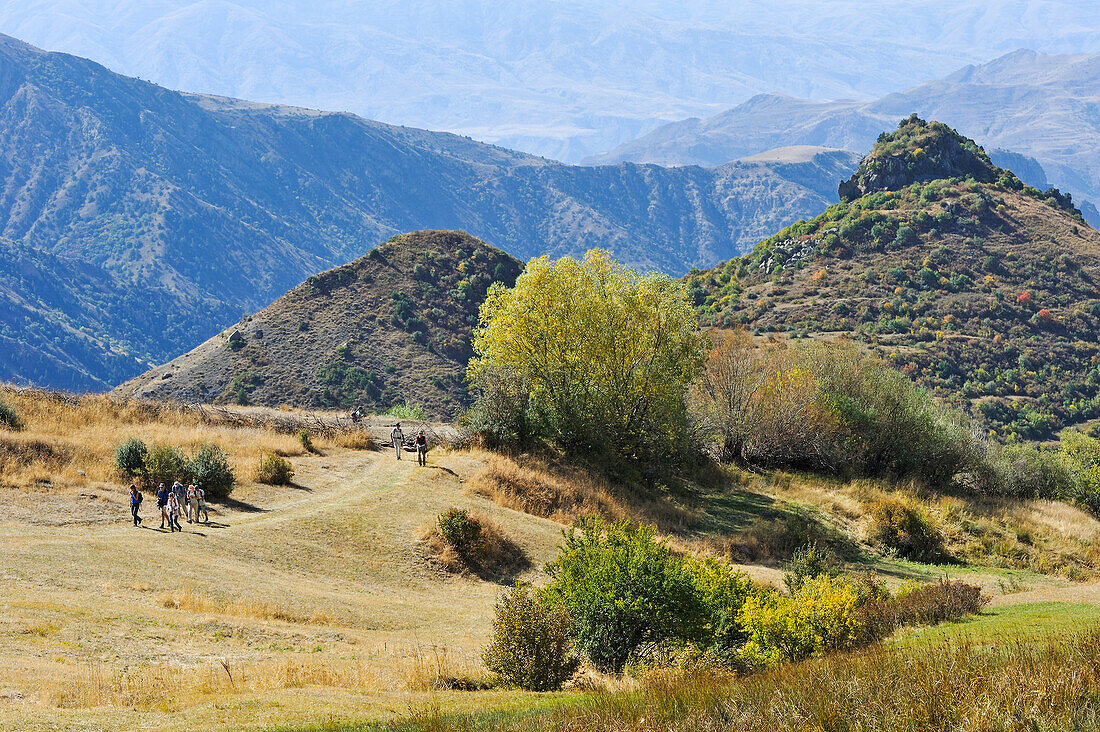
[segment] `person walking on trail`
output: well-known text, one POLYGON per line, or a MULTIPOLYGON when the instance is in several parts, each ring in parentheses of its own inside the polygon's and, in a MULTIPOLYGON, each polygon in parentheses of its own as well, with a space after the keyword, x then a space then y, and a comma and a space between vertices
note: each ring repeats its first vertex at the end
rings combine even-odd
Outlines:
POLYGON ((165 522, 168 518, 167 509, 170 493, 162 482, 159 486, 157 493, 157 505, 161 512, 161 518, 162 522, 160 527, 161 529, 165 528, 165 522))
POLYGON ((198 521, 198 502, 196 492, 196 486, 192 483, 187 486, 186 493, 186 505, 185 507, 188 523, 194 523, 198 521))
POLYGON ((393 430, 392 429, 391 436, 395 450, 397 459, 400 460, 402 457, 401 453, 402 451, 404 437, 399 421, 393 430))
POLYGON ((131 483, 130 490, 130 501, 133 524, 135 527, 140 525, 142 521, 139 515, 139 510, 143 497, 141 493, 135 485, 131 483))
POLYGON ((170 531, 182 531, 179 521, 179 517, 181 510, 181 506, 176 492, 170 492, 168 499, 167 509, 168 515, 170 531))
POLYGON ((426 436, 423 430, 420 430, 415 440, 415 444, 417 453, 418 465, 422 466, 426 466, 426 458, 428 450, 428 444, 426 436))
POLYGON ((205 491, 198 485, 195 486, 197 508, 195 513, 196 521, 198 521, 198 515, 200 510, 204 517, 203 522, 209 524, 209 516, 205 498, 205 491))
POLYGON ((176 496, 179 505, 182 511, 185 507, 185 487, 180 481, 176 480, 173 484, 171 489, 171 493, 176 496))

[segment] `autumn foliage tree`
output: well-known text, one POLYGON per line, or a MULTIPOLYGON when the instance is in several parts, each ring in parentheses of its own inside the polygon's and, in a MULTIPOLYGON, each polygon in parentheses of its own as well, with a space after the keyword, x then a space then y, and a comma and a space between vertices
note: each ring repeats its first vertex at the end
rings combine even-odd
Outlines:
POLYGON ((572 451, 648 461, 674 455, 683 449, 687 433, 685 395, 689 385, 703 367, 707 341, 696 331, 696 318, 682 283, 661 274, 641 275, 615 262, 606 251, 592 249, 581 262, 568 257, 553 261, 546 256, 531 260, 512 288, 494 284, 481 308, 469 375, 478 398, 474 419, 487 431, 522 433, 547 440, 572 451))

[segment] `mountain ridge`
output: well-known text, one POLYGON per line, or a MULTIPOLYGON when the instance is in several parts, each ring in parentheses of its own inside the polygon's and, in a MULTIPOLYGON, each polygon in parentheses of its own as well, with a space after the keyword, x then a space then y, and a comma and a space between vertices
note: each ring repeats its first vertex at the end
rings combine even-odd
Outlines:
POLYGON ((308 276, 361 256, 375 243, 399 232, 429 228, 468 230, 518 256, 578 254, 591 247, 607 248, 632 266, 680 274, 694 265, 718 262, 752 245, 778 226, 819 210, 836 197, 819 183, 847 161, 834 156, 795 165, 733 164, 713 169, 634 165, 573 167, 454 135, 385 124, 350 115, 181 93, 118 75, 87 59, 44 51, 4 36, 0 40, 0 174, 8 183, 0 193, 0 235, 23 247, 101 268, 100 286, 140 294, 140 308, 123 299, 111 305, 107 320, 61 324, 48 299, 20 311, 24 331, 32 324, 53 334, 35 340, 37 367, 0 353, 0 373, 20 383, 102 389, 192 348, 247 312, 265 306, 308 276), (65 351, 61 332, 71 325, 92 335, 110 357, 65 351), (158 325, 143 330, 127 327, 126 319, 158 325), (812 180, 813 190, 797 181, 802 174, 812 180))
POLYGON ((1100 54, 1046 54, 1019 49, 984 64, 972 64, 943 77, 871 100, 812 101, 776 94, 762 94, 712 117, 672 123, 604 154, 586 158, 586 164, 608 164, 622 161, 714 165, 783 144, 811 144, 858 150, 868 149, 880 131, 897 119, 915 111, 923 117, 941 120, 991 150, 998 149, 1032 157, 1041 165, 1050 183, 1074 194, 1092 223, 1100 223, 1100 126, 1100 54))

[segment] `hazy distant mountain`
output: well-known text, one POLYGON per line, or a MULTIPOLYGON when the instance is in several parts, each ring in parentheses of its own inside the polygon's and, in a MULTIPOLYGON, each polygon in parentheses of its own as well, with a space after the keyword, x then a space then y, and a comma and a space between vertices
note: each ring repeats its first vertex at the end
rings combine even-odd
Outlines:
MULTIPOLYGON (((1090 205, 1083 206, 1093 223, 1099 223, 1095 205, 1100 204, 1100 55, 1046 55, 1020 50, 980 66, 969 66, 946 77, 871 101, 814 102, 775 95, 760 95, 724 113, 704 119, 690 119, 666 125, 607 154, 591 157, 588 162, 605 164, 626 161, 658 163, 668 165, 715 165, 781 145, 806 144, 867 150, 880 132, 912 112, 941 120, 990 149, 1008 150, 1034 158, 1043 168, 1019 171, 1033 186, 1040 175, 1090 205)), ((1008 158, 996 162, 1016 169, 1008 158)))
POLYGON ((713 114, 763 92, 819 99, 874 98, 1024 46, 1051 53, 1088 52, 1100 48, 1100 4, 1083 0, 757 0, 613 1, 371 0, 0 0, 0 30, 43 47, 89 57, 121 72, 149 79, 172 88, 316 108, 342 110, 389 122, 450 131, 571 162, 611 148, 667 121, 713 114))
POLYGON ((712 168, 633 165, 574 167, 441 133, 382 124, 353 116, 181 94, 113 73, 85 59, 40 50, 0 36, 0 235, 11 241, 0 250, 0 346, 0 379, 78 388, 106 388, 144 369, 140 362, 162 362, 202 342, 244 313, 264 306, 313 273, 348 262, 397 232, 427 228, 464 229, 517 256, 579 254, 593 246, 605 247, 633 266, 678 274, 737 255, 778 227, 818 212, 835 198, 835 182, 856 167, 853 155, 839 151, 807 151, 712 168))

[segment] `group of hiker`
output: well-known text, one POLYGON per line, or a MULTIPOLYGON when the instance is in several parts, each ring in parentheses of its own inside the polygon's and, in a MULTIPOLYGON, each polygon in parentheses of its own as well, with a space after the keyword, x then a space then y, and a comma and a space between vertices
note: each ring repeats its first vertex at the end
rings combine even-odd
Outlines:
MULTIPOLYGON (((420 430, 415 438, 414 443, 417 455, 418 464, 422 467, 426 465, 428 446, 427 438, 424 431, 420 430)), ((402 459, 402 450, 404 443, 404 435, 399 421, 391 432, 391 437, 396 454, 398 460, 402 459)))
MULTIPOLYGON (((177 480, 168 488, 161 482, 156 493, 156 501, 161 514, 161 529, 168 528, 170 532, 181 531, 180 514, 185 515, 188 523, 200 523, 200 513, 203 517, 202 522, 209 523, 209 515, 205 499, 205 491, 195 483, 185 486, 177 480)), ((130 487, 130 504, 134 527, 142 525, 142 521, 139 511, 143 498, 142 492, 133 483, 130 487)), ((427 466, 428 441, 424 430, 420 430, 413 441, 419 466, 427 466)), ((399 421, 390 433, 397 459, 401 460, 405 438, 399 421)), ((353 420, 357 421, 363 417, 358 407, 353 415, 353 420)))
MULTIPOLYGON (((161 513, 161 529, 168 528, 170 532, 181 531, 180 514, 184 514, 188 523, 200 523, 200 513, 205 523, 209 523, 209 515, 205 499, 205 491, 198 485, 193 483, 185 487, 181 482, 175 481, 169 489, 161 482, 156 493, 157 505, 161 513)), ((138 511, 144 496, 133 483, 130 487, 130 503, 134 527, 139 526, 143 523, 138 511)))

